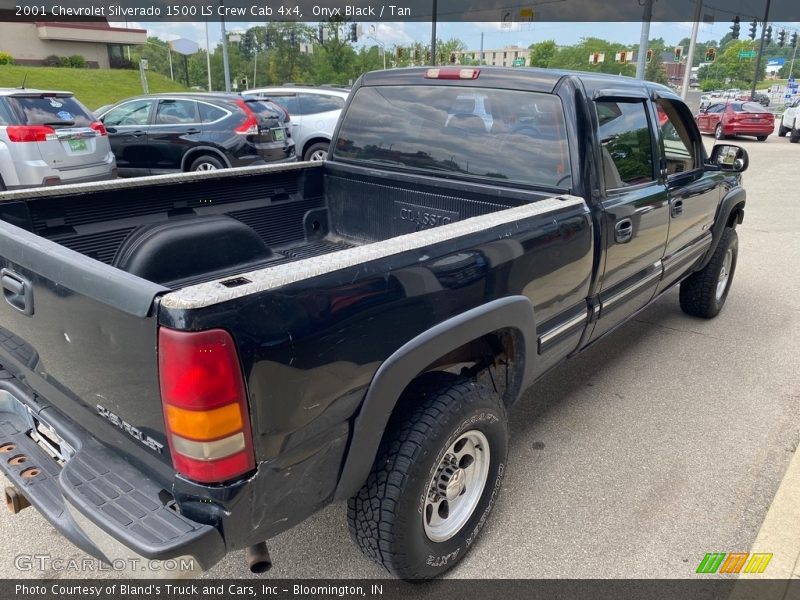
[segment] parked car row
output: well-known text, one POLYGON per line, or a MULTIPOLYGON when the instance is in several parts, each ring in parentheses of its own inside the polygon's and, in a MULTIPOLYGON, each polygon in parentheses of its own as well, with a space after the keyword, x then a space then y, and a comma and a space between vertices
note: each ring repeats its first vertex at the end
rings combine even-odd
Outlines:
POLYGON ((200 171, 303 160, 323 160, 327 155, 332 134, 348 95, 347 88, 287 86, 252 89, 241 94, 190 92, 138 96, 102 106, 92 113, 69 92, 13 88, 0 89, 0 190, 100 180, 113 178, 186 171, 200 171))

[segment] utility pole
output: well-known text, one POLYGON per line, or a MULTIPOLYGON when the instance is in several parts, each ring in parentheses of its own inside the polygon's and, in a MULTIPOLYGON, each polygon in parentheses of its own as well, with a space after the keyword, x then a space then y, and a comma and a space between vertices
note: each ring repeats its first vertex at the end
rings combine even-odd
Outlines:
POLYGON ((205 26, 206 43, 207 61, 208 90, 210 93, 212 90, 211 68, 210 53, 209 36, 208 23, 208 19, 206 19, 205 26))
POLYGON ((437 16, 437 0, 432 0, 432 11, 431 34, 431 56, 432 64, 435 65, 436 63, 436 38, 437 16))
POLYGON ((685 101, 690 83, 697 37, 701 15, 703 0, 696 0, 696 6, 692 31, 690 43, 686 60, 686 65, 683 80, 681 96, 685 101))
POLYGON ((751 100, 755 98, 755 94, 758 77, 760 73, 761 61, 765 43, 765 36, 768 24, 771 0, 766 0, 766 4, 759 49, 757 54, 755 71, 752 85, 750 98, 751 100))
POLYGON ((652 5, 654 0, 644 0, 644 10, 640 38, 640 43, 637 61, 636 78, 642 80, 645 78, 646 54, 648 49, 650 24, 652 17, 652 5))
MULTIPOLYGON (((220 15, 220 20, 222 41, 223 55, 223 62, 225 86, 226 92, 231 92, 231 87, 230 72, 226 30, 224 16, 220 15)), ((220 0, 220 7, 224 4, 223 0, 220 0)))
POLYGON ((479 64, 482 65, 484 64, 484 34, 485 33, 481 32, 480 51, 480 57, 479 64))

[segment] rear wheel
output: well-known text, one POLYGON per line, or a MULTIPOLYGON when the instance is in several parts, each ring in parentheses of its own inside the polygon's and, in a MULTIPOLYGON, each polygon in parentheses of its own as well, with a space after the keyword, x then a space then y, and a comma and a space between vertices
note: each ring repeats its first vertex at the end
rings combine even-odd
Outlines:
POLYGON ((726 136, 723 134, 722 125, 718 124, 715 129, 714 131, 714 135, 716 139, 721 140, 725 139, 726 136))
POLYGON ((302 160, 309 161, 321 161, 326 159, 330 143, 314 143, 306 151, 302 160))
POLYGON ((501 486, 506 461, 508 436, 505 409, 498 394, 470 380, 442 373, 435 373, 423 377, 411 386, 401 402, 414 402, 414 408, 392 418, 367 481, 361 489, 348 503, 348 524, 351 535, 365 555, 398 577, 409 580, 427 579, 439 576, 456 564, 472 546, 492 509, 501 486))
POLYGON ((210 155, 203 155, 193 161, 190 168, 191 171, 210 171, 224 168, 222 161, 215 157, 210 155))
POLYGON ((790 143, 797 143, 800 139, 800 129, 797 128, 797 123, 794 124, 796 125, 792 128, 790 136, 790 143))
POLYGON ((768 136, 766 135, 761 135, 763 136, 758 136, 756 137, 757 141, 762 142, 767 140, 768 136))
POLYGON ((733 278, 737 262, 738 252, 738 237, 735 229, 726 228, 710 261, 703 269, 693 274, 681 283, 679 296, 681 309, 689 315, 705 318, 712 318, 720 312, 726 300, 733 278))

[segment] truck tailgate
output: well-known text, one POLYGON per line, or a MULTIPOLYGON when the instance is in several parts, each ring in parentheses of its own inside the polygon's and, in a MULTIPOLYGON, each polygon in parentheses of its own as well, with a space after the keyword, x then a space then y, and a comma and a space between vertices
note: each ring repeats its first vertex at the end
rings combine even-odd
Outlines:
POLYGON ((165 288, 135 277, 77 253, 4 221, 0 221, 0 262, 3 296, 0 306, 0 365, 47 403, 161 482, 167 482, 172 474, 166 441, 159 394, 156 351, 157 327, 153 302, 165 288))

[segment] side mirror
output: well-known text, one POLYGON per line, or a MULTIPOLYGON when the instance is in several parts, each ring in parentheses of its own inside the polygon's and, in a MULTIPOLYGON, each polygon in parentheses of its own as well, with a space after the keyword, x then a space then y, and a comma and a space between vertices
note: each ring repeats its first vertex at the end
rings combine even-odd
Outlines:
POLYGON ((743 172, 749 167, 749 157, 747 151, 739 146, 727 144, 718 144, 713 147, 710 159, 710 163, 716 166, 722 171, 743 172))

